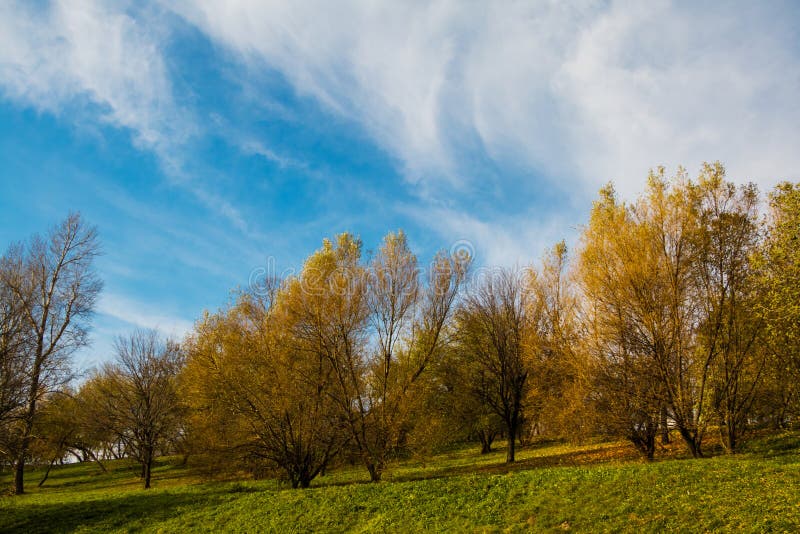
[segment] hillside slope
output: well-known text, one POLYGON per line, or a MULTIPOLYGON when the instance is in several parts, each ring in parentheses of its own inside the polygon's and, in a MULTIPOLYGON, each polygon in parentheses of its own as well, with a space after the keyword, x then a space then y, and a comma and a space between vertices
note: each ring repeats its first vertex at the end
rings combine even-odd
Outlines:
MULTIPOLYGON (((503 453, 478 456, 474 449, 459 450, 424 461, 411 460, 394 465, 389 478, 380 484, 366 483, 360 469, 340 469, 316 480, 311 490, 291 490, 275 481, 203 482, 192 469, 161 461, 155 473, 153 490, 141 490, 133 468, 123 461, 111 465, 108 473, 101 473, 95 465, 71 465, 55 469, 41 490, 34 487, 41 473, 29 473, 29 495, 0 498, 0 530, 21 532, 210 531, 240 532, 377 531, 518 531, 541 530, 607 531, 720 530, 753 531, 797 531, 800 527, 800 439, 795 433, 758 440, 743 455, 695 460, 672 458, 647 464, 631 457, 625 444, 605 443, 580 446, 548 444, 522 449, 519 462, 510 470, 503 465, 503 453)), ((7 486, 7 474, 0 481, 7 486)))

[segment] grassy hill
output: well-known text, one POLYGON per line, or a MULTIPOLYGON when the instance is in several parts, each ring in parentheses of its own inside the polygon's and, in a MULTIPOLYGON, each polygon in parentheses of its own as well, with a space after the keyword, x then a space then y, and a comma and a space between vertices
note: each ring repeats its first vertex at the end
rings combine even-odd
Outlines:
MULTIPOLYGON (((759 531, 792 532, 800 530, 800 434, 784 434, 754 440, 742 455, 694 460, 682 458, 676 447, 669 458, 648 464, 638 460, 624 443, 598 443, 576 446, 554 443, 534 445, 521 450, 518 463, 509 468, 503 465, 503 452, 480 456, 474 448, 456 450, 424 460, 409 460, 395 464, 383 483, 369 484, 362 468, 340 469, 316 480, 310 490, 293 490, 273 480, 213 482, 203 481, 193 469, 173 464, 168 458, 160 462, 154 474, 154 489, 142 490, 134 467, 126 461, 109 463, 109 473, 101 473, 95 464, 56 467, 42 488, 35 487, 41 472, 28 474, 28 495, 0 497, 0 530, 25 532, 204 531, 226 532, 393 531, 519 532, 532 530, 617 531, 759 531)), ((2 486, 11 484, 8 472, 0 476, 2 486)))

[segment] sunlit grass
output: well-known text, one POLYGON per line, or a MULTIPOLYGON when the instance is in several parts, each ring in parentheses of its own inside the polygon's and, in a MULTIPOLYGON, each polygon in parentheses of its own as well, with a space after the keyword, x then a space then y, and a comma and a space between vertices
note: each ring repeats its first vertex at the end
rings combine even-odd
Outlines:
MULTIPOLYGON (((581 531, 797 531, 800 527, 800 435, 786 434, 756 440, 742 454, 697 460, 671 458, 649 463, 639 460, 624 443, 590 443, 582 445, 555 443, 533 444, 519 451, 517 464, 505 467, 502 446, 489 455, 479 455, 475 447, 454 449, 431 458, 412 458, 393 465, 382 484, 368 484, 365 470, 357 467, 337 469, 316 480, 310 490, 292 490, 275 480, 214 482, 202 481, 194 470, 165 459, 154 471, 154 489, 141 490, 135 466, 127 462, 110 462, 108 474, 92 464, 74 465, 54 469, 43 489, 35 487, 41 473, 30 472, 27 496, 0 498, 0 530, 29 532, 198 531, 252 532, 359 531, 514 531, 566 529, 581 531)), ((0 482, 7 486, 11 479, 5 474, 0 482)))

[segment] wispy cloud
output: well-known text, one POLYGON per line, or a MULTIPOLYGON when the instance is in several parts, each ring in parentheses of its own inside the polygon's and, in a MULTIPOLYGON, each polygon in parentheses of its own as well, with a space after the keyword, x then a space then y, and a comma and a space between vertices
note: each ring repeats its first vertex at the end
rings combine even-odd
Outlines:
POLYGON ((193 323, 185 318, 167 314, 162 310, 156 309, 152 304, 148 305, 118 294, 104 293, 101 297, 97 307, 98 312, 122 321, 134 327, 149 328, 158 330, 163 334, 179 339, 183 338, 193 327, 193 323))
POLYGON ((130 129, 136 143, 145 148, 156 150, 165 161, 170 161, 172 148, 190 133, 192 126, 177 107, 172 97, 170 80, 156 36, 148 31, 148 25, 136 20, 119 8, 100 0, 55 1, 46 8, 26 2, 5 2, 0 7, 0 85, 5 96, 40 110, 61 115, 65 108, 91 102, 103 121, 115 126, 130 129))
POLYGON ((248 231, 245 219, 233 204, 185 169, 191 149, 187 146, 204 129, 195 118, 195 111, 179 103, 175 97, 165 52, 167 35, 161 20, 166 14, 159 9, 145 8, 134 3, 99 0, 59 0, 44 5, 13 1, 0 4, 0 90, 5 97, 23 105, 66 118, 71 124, 90 124, 97 118, 111 126, 128 130, 136 146, 156 155, 171 185, 180 187, 192 194, 201 205, 223 217, 244 234, 248 231))
POLYGON ((433 169, 440 172, 451 167, 440 130, 440 103, 448 76, 448 66, 454 57, 458 45, 452 24, 461 10, 454 4, 435 3, 428 7, 422 4, 404 6, 399 3, 375 4, 311 2, 302 4, 292 3, 235 2, 220 11, 216 2, 190 2, 166 3, 208 33, 237 51, 244 62, 254 69, 267 67, 280 70, 301 93, 315 97, 332 111, 361 122, 373 136, 400 156, 409 176, 416 179, 433 169))
POLYGON ((309 168, 304 162, 296 160, 290 157, 282 155, 269 148, 259 141, 254 139, 240 142, 240 148, 246 153, 258 155, 269 161, 278 165, 282 168, 293 167, 305 169, 309 168))
POLYGON ((560 217, 547 213, 532 213, 506 215, 496 215, 491 218, 481 217, 462 210, 412 206, 403 206, 398 208, 422 226, 433 229, 437 236, 437 241, 448 247, 467 247, 477 263, 484 266, 522 266, 539 257, 557 242, 563 239, 570 241, 574 240, 576 228, 566 217, 560 217))
MULTIPOLYGON (((361 125, 392 156, 422 199, 464 189, 480 179, 472 169, 477 153, 503 167, 526 168, 550 186, 594 192, 599 185, 612 178, 624 192, 636 191, 648 168, 659 164, 696 166, 706 158, 726 161, 732 177, 770 184, 779 178, 797 178, 800 165, 800 109, 796 96, 800 89, 800 62, 791 44, 800 14, 794 5, 741 3, 733 9, 660 2, 534 2, 462 4, 448 0, 427 3, 291 2, 232 1, 184 0, 151 4, 149 8, 103 0, 60 0, 46 6, 11 1, 0 7, 0 85, 6 97, 54 114, 89 101, 104 122, 130 130, 137 145, 156 152, 174 181, 245 234, 250 230, 239 208, 183 168, 184 142, 202 130, 194 111, 176 101, 164 44, 172 11, 230 50, 251 73, 278 70, 301 95, 311 96, 329 110, 361 125)), ((238 141, 244 149, 284 168, 298 162, 256 139, 238 141)))
POLYGON ((793 45, 800 13, 793 5, 740 3, 734 6, 673 5, 667 2, 637 3, 617 2, 578 34, 573 51, 554 76, 554 86, 562 97, 571 135, 567 138, 576 154, 581 176, 616 180, 624 191, 639 190, 647 168, 660 164, 674 167, 682 163, 694 171, 703 160, 723 160, 736 180, 753 180, 767 186, 779 179, 800 177, 800 129, 800 106, 796 97, 800 89, 800 59, 793 45))
POLYGON ((356 120, 399 160, 412 183, 444 178, 455 184, 470 180, 468 165, 461 161, 465 152, 483 148, 494 161, 524 164, 558 187, 595 187, 614 178, 623 190, 637 190, 649 167, 661 164, 695 166, 704 159, 724 159, 735 177, 772 184, 777 177, 797 176, 800 161, 797 94, 800 89, 800 62, 790 46, 799 17, 794 5, 743 3, 723 8, 665 2, 535 2, 463 4, 444 0, 421 4, 344 2, 274 3, 240 0, 220 9, 218 3, 205 0, 186 0, 172 5, 185 18, 234 51, 252 69, 267 67, 281 71, 300 93, 311 95, 331 110, 356 120))

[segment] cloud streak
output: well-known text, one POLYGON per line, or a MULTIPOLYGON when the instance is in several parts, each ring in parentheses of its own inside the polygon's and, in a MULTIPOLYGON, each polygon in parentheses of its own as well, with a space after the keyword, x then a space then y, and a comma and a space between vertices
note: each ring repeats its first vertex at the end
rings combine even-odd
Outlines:
MULTIPOLYGON (((800 39, 800 8, 791 2, 726 4, 606 1, 410 2, 214 0, 135 1, 90 0, 0 1, 0 95, 15 106, 58 117, 57 137, 65 123, 114 150, 120 164, 94 166, 95 145, 67 151, 87 178, 77 181, 70 202, 100 205, 121 252, 107 263, 117 280, 99 306, 108 325, 158 327, 179 336, 192 325, 166 305, 146 305, 139 299, 174 299, 188 309, 218 303, 220 288, 232 285, 268 254, 297 263, 330 232, 350 231, 371 237, 402 226, 429 252, 463 239, 473 244, 480 264, 525 264, 561 238, 573 238, 599 186, 612 179, 627 198, 641 190, 649 167, 686 165, 692 173, 702 160, 723 160, 735 181, 754 180, 766 189, 779 179, 800 179, 800 39), (130 149, 128 137, 107 135, 112 127, 124 131, 140 152, 154 155, 160 166, 130 149)), ((16 169, 31 174, 52 169, 51 184, 71 173, 65 164, 39 169, 36 153, 16 169)), ((55 207, 68 203, 57 191, 39 195, 55 207)), ((15 132, 9 132, 11 152, 16 148, 15 132)), ((16 202, 31 205, 31 195, 16 202)))
POLYGON ((477 264, 485 266, 520 266, 528 264, 533 258, 538 258, 558 241, 573 238, 577 230, 565 216, 557 216, 551 213, 528 213, 491 217, 479 217, 464 211, 441 207, 437 208, 413 206, 402 206, 401 210, 423 227, 433 229, 440 242, 452 247, 462 242, 469 248, 477 264))
POLYGON ((16 2, 4 3, 0 9, 0 83, 6 97, 39 110, 60 115, 65 108, 88 102, 95 106, 102 120, 114 126, 129 129, 137 145, 154 150, 166 161, 170 160, 174 146, 186 137, 192 126, 180 113, 172 97, 170 79, 155 35, 131 16, 98 0, 56 1, 42 11, 28 3, 16 2))
POLYGON ((97 311, 102 314, 109 316, 136 327, 155 329, 166 335, 179 339, 183 338, 193 327, 193 323, 183 318, 163 313, 163 310, 155 310, 151 305, 147 305, 118 294, 104 293, 98 302, 97 311))
POLYGON ((623 191, 637 191, 649 167, 659 164, 697 166, 703 159, 723 159, 737 178, 772 184, 776 178, 797 177, 800 109, 795 95, 800 91, 800 61, 786 47, 796 36, 797 10, 790 5, 744 3, 722 9, 664 2, 580 2, 458 3, 445 0, 419 4, 346 2, 270 3, 242 0, 227 2, 225 10, 210 0, 185 0, 173 5, 179 14, 237 54, 250 69, 279 69, 301 94, 310 95, 332 111, 357 121, 397 159, 411 183, 439 181, 462 187, 470 180, 464 154, 482 149, 494 162, 514 161, 538 172, 551 186, 588 188, 593 192, 603 182, 614 178, 623 191))
POLYGON ((203 132, 195 117, 195 110, 188 109, 176 100, 165 53, 167 35, 163 25, 164 12, 151 6, 142 7, 132 3, 101 0, 58 0, 44 7, 15 1, 0 4, 0 90, 6 98, 39 111, 66 117, 73 124, 90 126, 96 117, 106 124, 129 131, 135 146, 156 155, 171 185, 180 187, 192 194, 199 203, 222 217, 242 233, 248 233, 246 221, 238 209, 228 200, 185 170, 191 142, 203 132))
MULTIPOLYGON (((268 71, 279 71, 299 94, 312 97, 330 112, 358 124, 394 158, 412 192, 437 206, 440 198, 477 190, 489 179, 502 191, 509 169, 524 170, 536 183, 589 198, 603 182, 614 180, 621 192, 636 193, 650 166, 686 164, 691 171, 707 158, 724 160, 733 178, 769 185, 778 179, 797 178, 800 165, 800 103, 800 60, 793 42, 800 16, 793 5, 743 3, 726 9, 667 2, 573 2, 461 3, 445 0, 427 3, 281 2, 188 0, 140 5, 99 0, 59 0, 43 8, 13 1, 0 6, 0 90, 10 99, 56 115, 88 105, 107 124, 130 130, 138 147, 156 152, 171 179, 245 235, 252 231, 238 207, 183 168, 189 138, 206 135, 195 118, 199 111, 177 103, 165 52, 176 13, 230 52, 255 80, 268 71), (474 168, 483 156, 497 171, 488 177, 474 168)), ((243 142, 242 151, 258 154, 282 167, 305 168, 305 163, 282 155, 257 138, 243 142)))

